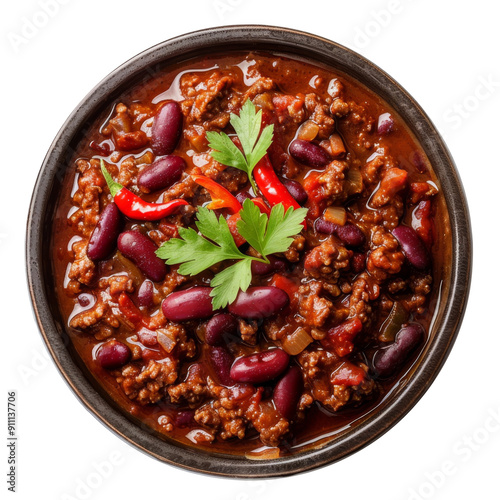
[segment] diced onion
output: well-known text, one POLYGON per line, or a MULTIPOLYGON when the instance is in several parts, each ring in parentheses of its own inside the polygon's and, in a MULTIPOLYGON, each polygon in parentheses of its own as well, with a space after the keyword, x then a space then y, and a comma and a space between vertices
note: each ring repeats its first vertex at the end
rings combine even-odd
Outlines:
POLYGON ((177 339, 173 338, 171 333, 166 330, 162 329, 158 329, 157 331, 157 335, 158 343, 162 346, 164 350, 168 353, 172 352, 177 342, 177 339))
POLYGON ((153 162, 154 158, 154 156, 152 152, 150 151, 146 151, 142 156, 135 160, 137 165, 144 164, 150 164, 153 162))
POLYGON ((253 100, 253 104, 260 107, 264 109, 273 110, 273 106, 272 99, 269 93, 261 93, 263 94, 258 94, 253 100))
POLYGON ((303 328, 299 327, 290 335, 286 337, 282 340, 282 346, 285 351, 290 355, 296 355, 302 352, 313 340, 307 331, 303 328))
POLYGON ((350 168, 347 172, 345 177, 347 182, 347 188, 348 194, 355 194, 360 193, 363 189, 363 182, 362 175, 360 170, 355 168, 350 168))
POLYGON ((325 211, 324 215, 324 219, 329 222, 343 226, 346 222, 347 218, 347 214, 344 207, 330 206, 325 211))
POLYGON ((341 137, 338 133, 335 133, 330 136, 330 148, 333 156, 336 156, 334 157, 340 156, 346 152, 346 150, 343 141, 341 137))
POLYGON ((311 141, 315 139, 319 131, 319 126, 314 122, 310 120, 305 121, 300 127, 298 131, 297 138, 302 140, 311 141))
POLYGON ((263 450, 258 450, 252 451, 245 453, 245 458, 252 460, 261 460, 276 459, 280 457, 280 449, 276 447, 274 448, 267 448, 263 450))

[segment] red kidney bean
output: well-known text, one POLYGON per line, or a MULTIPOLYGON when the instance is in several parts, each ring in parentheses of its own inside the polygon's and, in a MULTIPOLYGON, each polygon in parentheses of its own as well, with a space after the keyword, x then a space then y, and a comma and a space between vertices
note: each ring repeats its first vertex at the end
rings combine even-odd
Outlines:
POLYGON ((382 377, 387 377, 393 374, 403 363, 414 348, 423 341, 424 333, 424 328, 418 323, 403 324, 400 330, 396 335, 395 340, 390 346, 379 349, 375 354, 373 360, 373 366, 376 374, 382 377))
POLYGON ((251 287, 245 292, 240 291, 235 301, 227 307, 229 312, 237 316, 250 319, 260 319, 272 316, 280 310, 288 305, 289 299, 288 294, 279 288, 271 286, 262 286, 260 287, 251 287))
POLYGON ((315 227, 316 231, 326 234, 336 234, 339 239, 347 246, 359 246, 365 243, 365 236, 362 230, 354 224, 348 222, 343 226, 334 223, 318 217, 315 222, 315 227))
POLYGON ((429 255, 423 242, 414 229, 408 226, 401 225, 393 229, 392 233, 396 238, 400 244, 404 254, 410 264, 417 269, 424 270, 429 267, 430 261, 429 255))
POLYGON ((289 355, 283 350, 279 348, 242 357, 236 360, 231 367, 230 374, 231 379, 237 382, 246 382, 256 384, 264 383, 277 377, 285 370, 288 365, 289 359, 289 355))
POLYGON ((301 371, 297 366, 291 366, 275 386, 273 394, 273 399, 275 406, 285 419, 291 420, 295 414, 298 402, 302 392, 303 386, 303 381, 301 371))
POLYGON ((292 157, 296 160, 312 168, 323 167, 332 161, 331 157, 325 149, 311 142, 299 139, 295 139, 289 146, 289 151, 292 157))
POLYGON ((359 246, 365 243, 365 236, 359 227, 349 222, 348 222, 343 226, 335 224, 335 232, 338 237, 345 245, 350 246, 359 246))
POLYGON ((287 179, 283 179, 283 183, 293 198, 301 205, 302 205, 307 201, 308 195, 304 188, 299 182, 293 180, 287 179))
POLYGON ((155 191, 169 187, 180 179, 186 167, 186 163, 183 158, 175 155, 170 155, 161 158, 144 168, 139 175, 137 179, 138 186, 148 191, 155 191))
POLYGON ((390 113, 384 113, 379 116, 378 121, 377 130, 378 134, 383 135, 385 135, 392 131, 394 125, 394 121, 390 113))
POLYGON ((122 219, 121 214, 115 203, 111 202, 105 207, 100 216, 96 226, 90 238, 87 250, 87 254, 90 259, 95 261, 102 260, 109 256, 115 250, 117 240, 121 225, 122 219))
POLYGON ((153 152, 157 155, 169 155, 174 151, 179 141, 182 131, 182 124, 183 120, 180 105, 175 101, 168 101, 160 108, 154 117, 151 134, 151 145, 153 152))
POLYGON ((136 231, 125 231, 118 236, 118 248, 122 254, 133 262, 147 277, 153 281, 158 282, 163 280, 167 273, 167 267, 163 260, 156 256, 155 252, 157 248, 156 244, 148 237, 136 231))
POLYGON ((191 426, 195 422, 194 420, 194 416, 195 412, 192 410, 180 410, 182 411, 177 411, 175 415, 175 425, 180 428, 183 428, 191 426))
POLYGON ((257 261, 252 261, 251 268, 252 274, 259 275, 265 275, 277 271, 282 271, 286 269, 287 265, 285 261, 276 257, 272 256, 268 256, 270 263, 265 263, 257 261))
POLYGON ((224 342, 224 337, 232 336, 236 336, 237 328, 237 320, 230 314, 224 313, 220 313, 213 316, 207 323, 205 329, 205 340, 207 344, 213 346, 219 345, 224 342))
POLYGON ((209 358, 212 365, 219 378, 220 383, 226 386, 231 386, 235 384, 231 377, 230 374, 234 359, 228 350, 224 347, 210 347, 209 354, 209 358))
POLYGON ((335 227, 336 225, 334 223, 321 218, 317 218, 315 222, 315 227, 316 231, 325 234, 334 234, 335 232, 335 227))
POLYGON ((171 293, 164 300, 162 304, 162 311, 166 318, 176 322, 207 318, 213 315, 211 291, 211 287, 196 286, 189 289, 171 293))
POLYGON ((115 369, 127 363, 131 356, 131 352, 128 346, 114 339, 112 339, 101 345, 97 353, 96 358, 102 367, 106 369, 115 369))
POLYGON ((141 285, 138 291, 137 296, 137 302, 139 306, 148 307, 152 307, 154 304, 154 286, 151 280, 145 280, 141 285))

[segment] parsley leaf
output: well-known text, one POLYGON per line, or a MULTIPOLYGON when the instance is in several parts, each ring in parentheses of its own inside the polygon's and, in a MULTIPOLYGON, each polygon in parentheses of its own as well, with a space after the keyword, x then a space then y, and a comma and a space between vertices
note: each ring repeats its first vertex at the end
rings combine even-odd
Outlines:
POLYGON ((198 220, 196 224, 201 233, 210 239, 204 238, 192 228, 179 228, 179 238, 172 238, 166 242, 156 251, 156 255, 165 260, 168 265, 181 264, 178 270, 180 274, 193 276, 224 260, 241 259, 243 255, 238 249, 230 232, 226 221, 222 216, 217 220, 215 213, 204 207, 200 207, 198 213, 198 220))
POLYGON ((294 209, 290 207, 285 214, 283 204, 274 205, 269 217, 261 212, 251 200, 245 200, 240 213, 241 219, 237 224, 238 231, 256 251, 261 254, 262 258, 243 254, 236 245, 226 220, 221 216, 217 219, 216 214, 205 207, 199 207, 196 224, 199 233, 192 228, 179 228, 179 238, 173 238, 163 243, 156 252, 157 256, 165 260, 168 265, 180 264, 178 272, 183 275, 196 275, 216 264, 226 260, 238 261, 215 275, 210 282, 213 289, 211 293, 213 308, 218 309, 224 307, 235 300, 239 290, 246 291, 251 281, 251 261, 269 262, 267 256, 273 253, 286 252, 293 240, 292 236, 301 232, 303 228, 301 224, 307 213, 306 208, 294 209))
POLYGON ((232 303, 236 298, 240 289, 246 291, 250 284, 252 276, 251 269, 252 258, 246 258, 228 267, 216 275, 211 281, 211 285, 213 289, 210 295, 213 297, 212 303, 214 310, 224 307, 228 304, 232 303))
POLYGON ((241 109, 239 117, 232 113, 230 117, 230 122, 237 134, 241 144, 244 153, 234 144, 227 134, 214 132, 207 132, 206 135, 212 150, 210 154, 217 161, 225 165, 234 167, 247 173, 249 179, 255 192, 258 192, 252 175, 252 171, 259 161, 266 153, 272 142, 274 129, 273 125, 267 125, 260 134, 262 119, 262 110, 256 111, 255 105, 251 101, 247 99, 241 109))
POLYGON ((301 224, 307 214, 307 208, 294 209, 290 207, 285 214, 283 204, 278 204, 273 206, 269 217, 261 212, 250 200, 245 200, 241 212, 241 219, 237 224, 238 231, 248 242, 248 243, 264 257, 271 254, 276 253, 286 252, 290 246, 293 240, 293 236, 300 233, 302 228, 301 224))

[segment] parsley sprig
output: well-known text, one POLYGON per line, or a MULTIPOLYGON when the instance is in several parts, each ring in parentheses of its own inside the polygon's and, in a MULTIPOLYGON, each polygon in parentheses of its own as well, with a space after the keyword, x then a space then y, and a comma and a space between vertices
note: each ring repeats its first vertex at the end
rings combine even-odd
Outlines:
POLYGON ((161 258, 166 260, 169 265, 180 264, 178 271, 180 274, 194 276, 218 263, 228 260, 237 261, 215 275, 211 282, 213 289, 211 293, 213 308, 219 309, 234 301, 240 289, 246 292, 251 282, 251 264, 253 260, 269 263, 268 255, 275 253, 285 252, 291 244, 294 236, 302 230, 302 223, 308 213, 306 208, 295 209, 291 207, 285 212, 282 204, 274 205, 269 216, 260 211, 251 201, 246 199, 240 212, 241 218, 237 224, 238 233, 262 256, 258 257, 243 254, 236 245, 227 223, 223 216, 217 217, 214 212, 204 207, 198 209, 196 225, 198 232, 191 228, 179 228, 180 238, 173 238, 163 243, 156 253, 161 258))
POLYGON ((259 161, 265 154, 272 142, 274 129, 273 125, 267 125, 261 132, 262 110, 256 111, 255 105, 247 99, 241 109, 239 117, 232 113, 230 117, 230 122, 237 134, 242 146, 243 152, 234 144, 229 136, 223 132, 207 132, 206 136, 212 149, 211 156, 216 160, 224 165, 234 167, 247 173, 250 182, 255 192, 258 192, 252 175, 252 171, 259 161))

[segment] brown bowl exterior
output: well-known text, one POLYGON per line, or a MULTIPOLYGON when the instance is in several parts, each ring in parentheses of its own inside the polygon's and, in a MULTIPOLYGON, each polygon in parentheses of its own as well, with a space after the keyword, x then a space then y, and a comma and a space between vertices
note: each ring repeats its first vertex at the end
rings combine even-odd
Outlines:
POLYGON ((28 283, 35 315, 43 337, 59 370, 76 395, 90 412, 122 438, 142 451, 164 462, 191 470, 215 475, 246 478, 285 476, 323 466, 341 459, 359 450, 382 435, 404 417, 423 395, 439 372, 456 339, 466 306, 471 278, 472 244, 470 222, 466 199, 455 165, 441 137, 425 113, 401 86, 379 68, 358 54, 334 42, 306 33, 278 27, 244 25, 213 28, 191 33, 166 41, 143 52, 119 67, 95 87, 76 108, 62 127, 44 159, 34 190, 27 223, 26 258, 28 283), (264 50, 307 59, 343 72, 364 84, 393 107, 408 126, 427 155, 440 182, 449 214, 452 245, 451 261, 446 271, 447 290, 437 308, 432 337, 404 385, 372 414, 322 446, 274 460, 251 461, 243 457, 217 454, 184 447, 176 443, 161 439, 146 426, 131 421, 95 384, 68 340, 58 307, 50 262, 50 239, 45 236, 50 233, 60 186, 73 152, 89 124, 130 85, 156 72, 165 65, 205 54, 226 51, 228 46, 233 50, 264 50))

